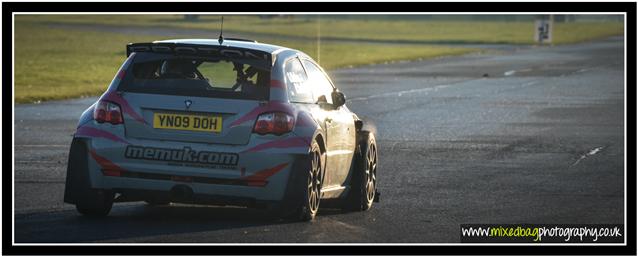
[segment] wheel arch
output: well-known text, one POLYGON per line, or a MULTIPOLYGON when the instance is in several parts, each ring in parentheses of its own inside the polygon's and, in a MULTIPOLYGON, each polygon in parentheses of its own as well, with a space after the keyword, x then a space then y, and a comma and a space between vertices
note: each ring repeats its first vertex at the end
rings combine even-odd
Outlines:
POLYGON ((364 117, 359 117, 355 116, 355 124, 357 144, 358 146, 361 142, 361 140, 367 139, 368 134, 372 134, 376 137, 377 133, 377 129, 376 126, 372 120, 368 118, 364 117))
POLYGON ((313 138, 315 140, 316 140, 319 146, 321 153, 324 154, 326 153, 326 143, 324 138, 325 138, 323 134, 319 132, 318 134, 317 132, 313 138))

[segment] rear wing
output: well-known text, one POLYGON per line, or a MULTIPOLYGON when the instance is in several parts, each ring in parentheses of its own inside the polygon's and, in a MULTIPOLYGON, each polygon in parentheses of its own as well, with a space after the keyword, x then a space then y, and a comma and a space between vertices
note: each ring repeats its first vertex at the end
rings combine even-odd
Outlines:
POLYGON ((242 48, 219 45, 220 46, 210 45, 184 44, 180 43, 129 43, 126 48, 126 56, 128 57, 134 52, 145 52, 163 54, 168 54, 192 57, 207 58, 223 60, 234 61, 246 64, 267 70, 271 70, 273 63, 273 59, 271 54, 267 52, 251 49, 242 48))

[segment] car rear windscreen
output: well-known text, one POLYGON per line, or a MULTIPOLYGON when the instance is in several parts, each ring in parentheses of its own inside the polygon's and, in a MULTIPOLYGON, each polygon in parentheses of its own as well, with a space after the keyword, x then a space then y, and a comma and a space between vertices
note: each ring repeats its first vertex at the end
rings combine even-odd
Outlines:
POLYGON ((232 59, 216 59, 152 53, 138 53, 133 58, 133 62, 128 68, 118 90, 128 92, 173 95, 238 99, 268 100, 270 79, 270 72, 232 59))

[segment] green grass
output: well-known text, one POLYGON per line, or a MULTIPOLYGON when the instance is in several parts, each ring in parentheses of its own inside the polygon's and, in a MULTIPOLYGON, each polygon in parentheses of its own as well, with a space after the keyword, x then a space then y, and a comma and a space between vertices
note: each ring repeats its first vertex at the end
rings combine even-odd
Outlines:
MULTIPOLYGON (((53 29, 41 24, 23 20, 16 16, 15 31, 15 102, 24 103, 98 95, 104 91, 108 85, 125 58, 125 45, 130 42, 146 42, 159 39, 154 36, 127 35, 115 33, 97 32, 81 30, 53 29)), ((341 67, 386 62, 397 60, 408 60, 469 53, 477 50, 438 46, 416 45, 405 45, 397 46, 385 44, 360 44, 352 43, 322 42, 321 55, 321 65, 328 70, 341 67)), ((269 42, 301 50, 315 58, 317 46, 315 40, 289 40, 272 38, 269 42)))
MULTIPOLYGON (((82 32, 51 29, 35 25, 16 22, 15 29, 15 100, 19 103, 31 102, 97 95, 103 92, 115 74, 125 58, 124 45, 130 41, 129 37, 115 34, 82 31, 82 32)), ((152 40, 153 38, 138 37, 139 40, 152 40)))
MULTIPOLYGON (((347 39, 383 40, 441 43, 496 43, 533 44, 534 28, 533 21, 496 22, 488 21, 438 21, 424 20, 338 19, 326 17, 320 20, 321 36, 326 37, 347 39)), ((208 29, 216 32, 219 28, 220 16, 216 15, 201 16, 198 21, 185 21, 182 15, 60 15, 50 16, 24 16, 25 20, 47 23, 90 24, 125 25, 208 29)), ((315 39, 317 35, 317 20, 312 16, 301 16, 290 18, 261 19, 255 16, 224 16, 225 22, 224 26, 227 31, 247 34, 254 33, 263 33, 271 35, 291 36, 311 39, 315 39)), ((620 22, 573 22, 571 23, 555 23, 554 38, 554 44, 573 43, 616 35, 622 35, 624 25, 620 22)))
MULTIPOLYGON (((15 101, 22 103, 98 95, 104 91, 125 58, 125 45, 130 42, 145 42, 166 39, 158 36, 147 36, 84 30, 52 28, 50 24, 93 24, 102 25, 208 29, 215 33, 210 38, 216 37, 219 26, 220 16, 201 16, 198 21, 185 21, 182 15, 15 15, 15 101)), ((494 43, 533 44, 533 22, 451 21, 433 21, 414 19, 370 19, 362 18, 342 19, 324 16, 320 21, 322 41, 321 46, 320 64, 328 70, 337 68, 402 60, 424 59, 441 56, 465 54, 479 50, 445 46, 466 43, 494 43), (328 38, 370 41, 375 44, 350 42, 328 38), (410 44, 392 44, 388 41, 410 42, 410 44)), ((230 16, 224 16, 224 27, 228 34, 234 33, 248 36, 263 42, 285 46, 303 51, 317 60, 317 16, 299 16, 292 18, 261 19, 255 16, 230 16)), ((559 44, 580 42, 594 39, 623 34, 623 24, 619 22, 578 22, 574 23, 555 23, 554 43, 559 44)))

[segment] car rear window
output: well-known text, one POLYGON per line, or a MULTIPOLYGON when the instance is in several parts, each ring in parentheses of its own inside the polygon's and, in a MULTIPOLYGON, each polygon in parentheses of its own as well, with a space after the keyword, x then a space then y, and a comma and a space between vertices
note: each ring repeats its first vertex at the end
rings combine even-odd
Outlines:
POLYGON ((117 89, 126 92, 174 95, 222 98, 267 100, 269 93, 270 72, 235 60, 225 59, 215 59, 152 53, 140 53, 134 56, 133 62, 129 67, 123 80, 117 89))

